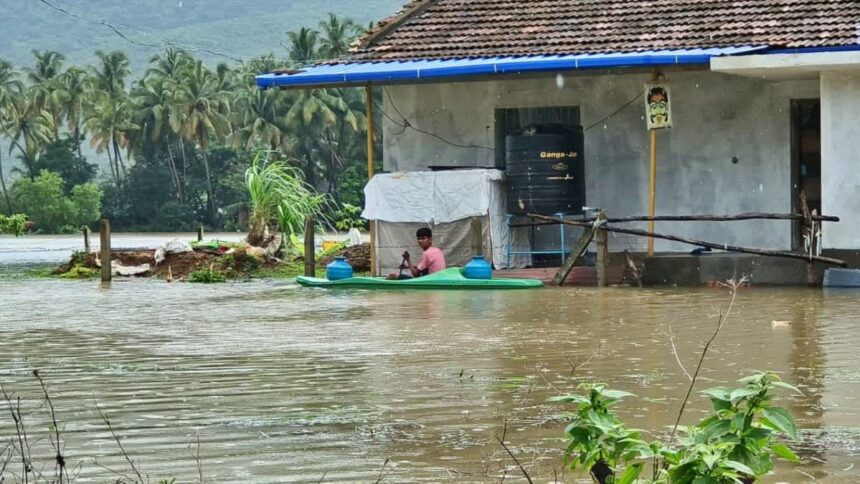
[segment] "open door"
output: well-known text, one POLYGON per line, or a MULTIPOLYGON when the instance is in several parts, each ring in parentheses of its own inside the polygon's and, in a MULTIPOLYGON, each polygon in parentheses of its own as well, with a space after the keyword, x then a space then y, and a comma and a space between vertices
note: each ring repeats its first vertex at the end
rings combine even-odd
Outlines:
MULTIPOLYGON (((801 213, 799 195, 802 190, 805 194, 810 211, 814 210, 821 215, 821 112, 819 99, 805 99, 803 100, 792 100, 791 108, 792 152, 792 207, 794 213, 801 213)), ((802 222, 794 221, 793 226, 792 249, 801 251, 804 247, 804 235, 802 222)))

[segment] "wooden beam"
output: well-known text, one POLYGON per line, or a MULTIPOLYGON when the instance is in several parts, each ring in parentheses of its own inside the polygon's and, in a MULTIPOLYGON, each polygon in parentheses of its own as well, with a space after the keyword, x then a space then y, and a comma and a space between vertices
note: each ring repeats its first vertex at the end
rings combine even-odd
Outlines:
MULTIPOLYGON (((619 228, 606 225, 602 225, 599 229, 611 232, 650 237, 679 242, 691 245, 733 252, 747 253, 759 255, 779 257, 813 261, 843 267, 848 266, 844 260, 820 256, 810 256, 798 253, 773 250, 750 248, 725 244, 719 244, 692 239, 640 230, 619 228)), ((591 227, 592 223, 583 221, 565 220, 539 214, 530 213, 526 216, 552 222, 581 227, 591 227)))
POLYGON ((588 246, 591 242, 595 235, 595 228, 589 224, 589 225, 574 245, 564 264, 560 268, 553 280, 553 284, 559 286, 563 284, 572 269, 576 264, 577 261, 586 250, 588 246))
MULTIPOLYGON (((650 132, 650 150, 649 205, 649 232, 655 232, 655 219, 654 221, 656 206, 656 144, 657 140, 656 135, 656 130, 652 129, 650 132)), ((654 237, 648 239, 647 251, 649 256, 654 255, 654 237)))
POLYGON ((103 218, 100 222, 100 248, 101 270, 101 280, 104 282, 110 282, 112 278, 111 255, 111 232, 109 220, 103 218))
POLYGON ((305 221, 304 234, 304 275, 308 277, 315 277, 315 235, 314 231, 315 227, 315 221, 313 217, 307 217, 305 221))
MULTIPOLYGON (((374 145, 373 114, 373 93, 371 84, 368 83, 365 87, 366 119, 366 140, 367 160, 368 182, 375 175, 374 145)), ((370 238, 370 257, 371 275, 376 277, 377 273, 376 236, 376 222, 371 220, 369 224, 370 238)))
MULTIPOLYGON (((607 272, 609 260, 608 243, 608 235, 606 231, 598 229, 595 235, 597 250, 597 271, 598 287, 607 287, 607 272)), ((598 225, 605 223, 606 217, 605 212, 598 212, 598 225)))

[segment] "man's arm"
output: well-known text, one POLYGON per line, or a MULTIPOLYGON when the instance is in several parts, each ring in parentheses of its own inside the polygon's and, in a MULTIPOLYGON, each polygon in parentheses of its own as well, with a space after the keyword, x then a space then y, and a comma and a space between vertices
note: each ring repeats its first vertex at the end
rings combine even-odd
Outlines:
POLYGON ((414 265, 412 263, 410 255, 407 250, 403 255, 405 267, 408 268, 413 277, 418 277, 421 271, 414 265))

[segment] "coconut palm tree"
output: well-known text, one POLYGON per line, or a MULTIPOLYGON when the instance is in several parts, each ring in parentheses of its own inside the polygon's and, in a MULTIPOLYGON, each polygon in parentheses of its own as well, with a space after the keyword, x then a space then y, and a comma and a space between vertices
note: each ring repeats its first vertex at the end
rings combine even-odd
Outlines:
POLYGON ((115 99, 121 98, 125 92, 125 83, 126 79, 130 74, 130 63, 126 54, 120 51, 113 51, 108 53, 98 50, 96 54, 100 61, 100 67, 90 67, 94 88, 102 92, 115 99))
POLYGON ((282 149, 287 143, 283 109, 285 97, 281 91, 275 90, 268 90, 264 91, 252 86, 241 89, 237 94, 232 114, 234 122, 234 130, 230 140, 235 146, 247 149, 264 148, 275 151, 283 151, 282 149))
POLYGON ((128 98, 116 100, 104 93, 99 93, 93 100, 84 123, 84 127, 90 135, 91 145, 99 153, 107 152, 110 169, 115 182, 119 190, 126 171, 120 148, 128 148, 129 134, 139 128, 132 120, 133 108, 132 102, 128 98))
POLYGON ((226 115, 228 111, 227 93, 221 89, 222 83, 218 76, 204 66, 201 61, 196 61, 179 82, 171 83, 174 97, 171 109, 170 125, 172 129, 186 139, 198 145, 205 176, 210 220, 215 219, 216 205, 207 151, 210 140, 228 135, 231 127, 226 115))
POLYGON ((361 29, 351 20, 339 17, 330 12, 327 20, 319 24, 321 34, 320 45, 318 52, 321 59, 337 59, 343 57, 348 53, 350 45, 359 33, 361 29))
MULTIPOLYGON (((18 74, 14 69, 11 63, 0 58, 0 134, 5 133, 2 129, 6 124, 6 109, 13 96, 19 95, 23 89, 23 85, 18 78, 18 74)), ((7 208, 7 213, 11 213, 12 209, 11 200, 7 188, 2 163, 2 153, 0 153, 0 187, 2 189, 7 208)))
POLYGON ((139 145, 149 142, 162 143, 167 155, 167 166, 170 177, 177 199, 183 200, 183 183, 180 177, 173 152, 172 139, 175 135, 170 127, 170 119, 173 94, 169 87, 169 79, 151 69, 151 74, 132 90, 132 97, 136 109, 135 116, 136 122, 141 128, 137 141, 139 145))
POLYGON ((147 78, 155 77, 162 79, 169 79, 175 81, 179 80, 183 72, 191 64, 193 64, 193 58, 186 52, 180 49, 171 48, 167 48, 163 54, 155 55, 150 58, 150 66, 147 70, 145 76, 147 78))
POLYGON ((62 67, 66 57, 59 52, 46 50, 42 51, 34 50, 32 52, 35 58, 34 66, 27 69, 27 79, 30 85, 31 95, 37 110, 45 110, 51 114, 53 121, 53 140, 59 140, 59 128, 62 118, 62 106, 54 95, 58 85, 57 81, 62 71, 62 67))
POLYGON ((76 67, 71 67, 59 76, 56 90, 54 96, 62 110, 66 124, 74 140, 78 156, 82 158, 81 147, 81 131, 86 105, 89 100, 91 83, 84 70, 76 67))
POLYGON ((38 109, 35 100, 23 95, 10 97, 4 109, 3 123, 0 127, 0 131, 9 137, 11 143, 9 149, 10 155, 16 148, 19 152, 19 157, 25 165, 27 175, 33 180, 37 174, 35 163, 38 155, 46 143, 51 140, 55 129, 53 122, 53 118, 49 112, 43 109, 38 109))
POLYGON ((310 63, 317 58, 317 45, 319 33, 316 31, 302 26, 298 31, 287 32, 290 42, 290 46, 288 56, 294 67, 304 66, 310 63))

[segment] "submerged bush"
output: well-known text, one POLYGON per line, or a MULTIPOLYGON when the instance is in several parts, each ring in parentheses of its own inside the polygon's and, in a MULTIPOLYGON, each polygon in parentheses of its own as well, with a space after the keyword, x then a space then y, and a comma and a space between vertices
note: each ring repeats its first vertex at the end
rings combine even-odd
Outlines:
POLYGON ((210 268, 209 269, 197 270, 192 272, 188 275, 187 282, 196 283, 221 283, 226 282, 227 278, 223 272, 210 268))
POLYGON ((778 437, 797 438, 796 425, 789 411, 784 408, 772 405, 772 391, 778 387, 800 392, 796 388, 783 382, 773 372, 761 372, 738 381, 745 386, 738 388, 721 387, 704 390, 703 394, 709 397, 715 413, 691 427, 678 427, 683 435, 679 443, 643 442, 637 430, 629 429, 614 413, 611 407, 623 397, 634 397, 630 393, 609 390, 603 384, 579 386, 587 395, 574 394, 554 397, 550 401, 576 404, 577 409, 572 422, 564 431, 567 439, 566 460, 571 469, 584 468, 599 483, 633 483, 649 461, 653 464, 651 483, 689 484, 705 483, 720 484, 750 483, 772 470, 774 456, 795 463, 799 459, 788 447, 778 441, 778 437))

